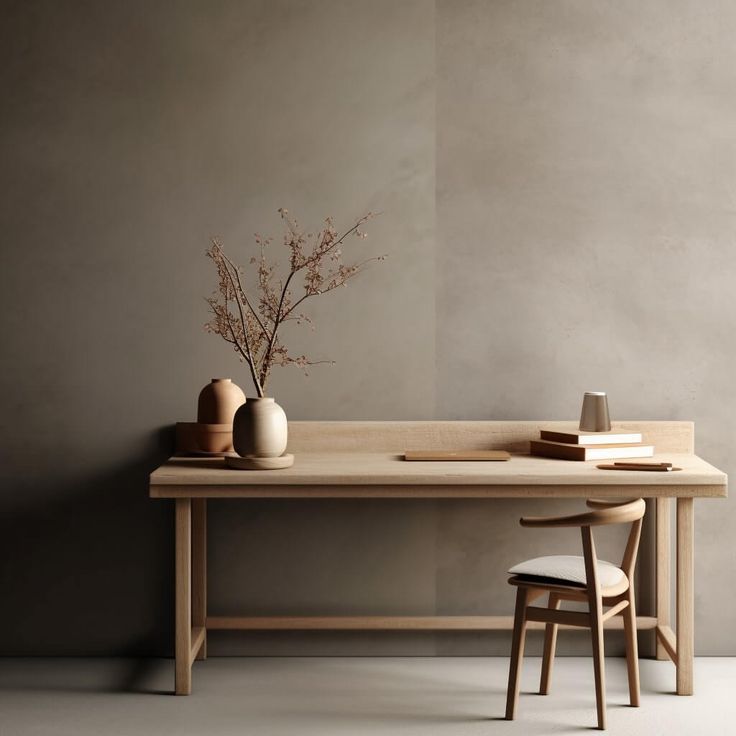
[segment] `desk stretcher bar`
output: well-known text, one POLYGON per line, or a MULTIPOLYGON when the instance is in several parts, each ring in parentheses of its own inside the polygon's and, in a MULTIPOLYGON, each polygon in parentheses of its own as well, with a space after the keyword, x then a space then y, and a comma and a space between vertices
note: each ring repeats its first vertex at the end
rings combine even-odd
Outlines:
MULTIPOLYGON (((513 629, 513 616, 396 616, 304 617, 261 617, 207 616, 205 627, 209 630, 240 630, 245 631, 302 630, 399 631, 509 631, 513 629)), ((651 630, 657 627, 657 617, 638 616, 637 621, 638 630, 651 630)), ((623 630, 623 618, 614 617, 606 620, 606 628, 618 630, 623 630)), ((527 625, 530 630, 543 630, 545 626, 544 622, 529 621, 527 625)), ((577 627, 560 624, 562 629, 573 629, 577 627)))

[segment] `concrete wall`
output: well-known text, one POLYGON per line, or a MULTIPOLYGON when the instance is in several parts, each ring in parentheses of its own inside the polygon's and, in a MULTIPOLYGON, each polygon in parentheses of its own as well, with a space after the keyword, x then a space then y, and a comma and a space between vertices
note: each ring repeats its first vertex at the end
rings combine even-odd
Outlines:
MULTIPOLYGON (((342 291, 314 302, 316 333, 294 339, 337 365, 276 374, 271 388, 292 419, 569 418, 576 415, 582 390, 606 388, 615 418, 695 419, 699 453, 728 471, 735 470, 729 451, 736 432, 730 383, 736 303, 729 288, 735 264, 736 193, 734 5, 724 2, 501 2, 390 0, 191 2, 5 2, 0 27, 2 272, 2 450, 0 502, 0 652, 85 654, 171 651, 171 509, 147 499, 146 474, 171 450, 171 422, 195 418, 197 391, 213 375, 231 375, 248 389, 245 373, 227 349, 201 330, 214 278, 203 251, 214 234, 245 262, 255 231, 280 235, 277 207, 286 206, 305 223, 333 214, 341 224, 369 209, 382 210, 361 250, 391 255, 342 291)), ((211 505, 211 609, 220 613, 509 612, 513 602, 502 571, 512 562, 544 550, 576 550, 577 538, 532 535, 514 525, 521 509, 553 511, 566 503, 266 502, 211 505)), ((507 653, 505 635, 323 635, 213 635, 215 653, 507 653)), ((736 514, 728 500, 697 504, 697 652, 736 655, 724 625, 733 615, 734 595, 720 585, 721 571, 734 569, 736 514)), ((652 556, 646 543, 642 555, 640 610, 646 613, 652 556)), ((569 635, 563 651, 588 651, 581 638, 569 635)), ((602 540, 603 555, 617 556, 617 539, 602 540)))

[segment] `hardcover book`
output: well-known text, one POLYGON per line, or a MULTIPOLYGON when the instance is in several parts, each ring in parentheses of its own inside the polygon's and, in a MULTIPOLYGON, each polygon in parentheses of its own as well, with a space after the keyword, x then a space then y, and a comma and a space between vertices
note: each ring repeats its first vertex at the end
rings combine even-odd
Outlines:
POLYGON ((531 455, 538 455, 546 457, 580 461, 629 458, 650 457, 654 455, 654 449, 653 445, 633 444, 612 444, 582 445, 542 440, 531 440, 530 446, 531 455))
POLYGON ((637 432, 624 432, 620 431, 600 432, 593 433, 580 431, 575 431, 565 432, 549 430, 541 430, 540 435, 543 440, 580 445, 627 444, 642 443, 642 434, 637 432))

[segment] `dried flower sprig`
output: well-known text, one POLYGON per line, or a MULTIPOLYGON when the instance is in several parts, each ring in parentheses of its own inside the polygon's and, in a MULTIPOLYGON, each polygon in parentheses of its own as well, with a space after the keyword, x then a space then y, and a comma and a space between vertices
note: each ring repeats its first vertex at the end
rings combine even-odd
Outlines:
POLYGON ((297 221, 289 217, 288 211, 282 208, 279 212, 286 228, 283 241, 289 255, 289 271, 285 278, 278 278, 278 265, 267 257, 273 239, 255 235, 260 254, 250 259, 257 281, 257 299, 249 297, 245 283, 245 272, 227 256, 220 241, 214 238, 206 254, 214 262, 218 277, 218 289, 207 300, 211 317, 205 325, 207 331, 221 336, 238 354, 241 361, 247 364, 258 396, 263 398, 273 365, 296 365, 306 371, 309 366, 333 361, 312 361, 305 355, 291 356, 279 337, 279 329, 286 322, 312 325, 311 319, 299 309, 305 300, 345 285, 371 262, 384 260, 386 256, 370 257, 350 265, 342 263, 342 246, 351 234, 363 240, 367 235, 361 228, 375 213, 368 212, 340 235, 330 217, 326 218, 322 229, 316 233, 304 233, 299 227, 297 221), (296 294, 291 290, 299 277, 302 281, 300 290, 296 294))

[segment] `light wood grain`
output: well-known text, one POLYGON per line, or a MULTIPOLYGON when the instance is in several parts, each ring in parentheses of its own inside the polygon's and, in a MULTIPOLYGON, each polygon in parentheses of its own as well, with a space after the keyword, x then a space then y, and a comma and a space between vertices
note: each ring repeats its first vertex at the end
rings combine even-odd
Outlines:
POLYGON ((605 659, 604 654, 603 621, 601 587, 598 576, 596 551, 591 527, 587 526, 581 528, 582 539, 586 576, 586 589, 588 593, 588 599, 592 645, 598 728, 603 731, 606 727, 605 659))
MULTIPOLYGON (((670 588, 671 576, 671 518, 670 513, 671 503, 670 498, 656 498, 655 559, 655 575, 656 589, 655 606, 657 618, 661 626, 669 628, 671 624, 671 592, 670 588)), ((661 660, 667 659, 669 654, 663 642, 657 636, 656 645, 656 659, 661 660)))
MULTIPOLYGON (((290 425, 290 450, 299 454, 295 467, 263 473, 238 473, 226 468, 222 459, 173 458, 151 474, 150 496, 176 499, 176 693, 185 694, 191 691, 191 657, 206 656, 206 628, 258 629, 443 630, 509 630, 513 619, 504 616, 219 617, 207 617, 206 582, 206 498, 582 498, 591 495, 611 501, 637 497, 662 499, 678 497, 678 637, 683 636, 682 648, 678 640, 678 692, 692 693, 692 498, 727 496, 726 475, 693 454, 693 425, 689 422, 619 422, 613 429, 644 434, 644 441, 658 446, 657 461, 670 462, 684 469, 676 474, 653 474, 643 470, 615 474, 597 470, 592 463, 573 463, 524 455, 528 442, 542 427, 564 431, 575 428, 576 422, 295 422, 290 425), (507 463, 449 462, 405 463, 400 453, 433 447, 464 448, 471 450, 502 449, 517 452, 507 463)), ((664 582, 658 583, 658 617, 635 617, 633 599, 627 624, 621 616, 599 622, 607 628, 626 628, 629 653, 634 620, 638 629, 653 629, 659 625, 667 647, 675 648, 667 637, 669 616, 662 604, 667 592, 664 582)), ((555 589, 560 600, 580 600, 580 591, 555 589)), ((662 539, 658 543, 658 571, 665 567, 662 539)), ((543 629, 545 622, 527 621, 524 629, 543 629)), ((619 591, 604 604, 617 605, 619 591)), ((634 704, 632 671, 630 666, 630 690, 634 704)), ((664 533, 663 524, 657 523, 657 537, 664 533)))
POLYGON ((503 463, 455 462, 409 463, 402 460, 400 455, 370 453, 300 454, 293 468, 259 473, 237 472, 226 468, 223 459, 203 458, 172 458, 151 474, 151 497, 415 497, 419 498, 456 497, 580 497, 589 495, 624 498, 635 496, 656 497, 660 495, 726 497, 726 475, 695 455, 661 456, 658 460, 675 461, 684 471, 668 474, 637 471, 610 473, 596 469, 592 464, 518 455, 503 463))
POLYGON ((520 524, 527 527, 549 529, 580 526, 585 572, 585 585, 581 586, 518 574, 511 577, 508 582, 518 587, 507 697, 506 719, 513 719, 518 699, 519 673, 524 646, 524 635, 529 622, 546 623, 545 642, 539 693, 547 694, 554 653, 558 625, 565 625, 590 629, 592 643, 598 729, 606 729, 606 713, 604 640, 603 631, 607 621, 622 621, 626 636, 627 666, 631 705, 639 705, 639 681, 633 577, 646 505, 642 498, 619 503, 598 499, 587 499, 587 506, 594 510, 574 515, 551 517, 522 517, 520 524), (620 568, 625 572, 619 585, 604 589, 600 584, 593 530, 596 526, 629 523, 631 527, 620 568), (559 610, 560 600, 588 601, 588 611, 559 610), (546 608, 529 605, 530 597, 549 592, 549 600, 546 608), (604 612, 603 606, 610 607, 604 612))
POLYGON ((627 667, 630 701, 631 707, 638 707, 640 703, 640 682, 638 656, 638 644, 635 594, 635 576, 636 562, 643 525, 643 517, 633 522, 621 566, 629 581, 629 588, 626 594, 625 602, 628 604, 622 615, 624 622, 627 667))
POLYGON ((573 627, 577 627, 590 628, 590 617, 588 613, 576 611, 554 610, 544 607, 540 607, 528 606, 526 610, 525 615, 527 621, 535 621, 545 623, 551 623, 564 624, 573 627))
POLYGON ((666 653, 666 654, 673 663, 677 664, 677 651, 675 635, 670 626, 664 625, 657 625, 655 628, 657 638, 661 643, 666 653))
POLYGON ((533 528, 555 528, 581 526, 596 526, 639 521, 645 512, 645 503, 642 498, 631 502, 618 505, 612 504, 601 506, 594 500, 589 503, 596 508, 592 511, 572 515, 548 517, 521 517, 520 522, 521 526, 533 528))
MULTIPOLYGON (((208 630, 322 630, 384 631, 401 630, 417 630, 430 631, 453 630, 478 631, 505 631, 513 629, 513 616, 507 616, 312 616, 306 617, 292 616, 288 617, 280 616, 207 616, 206 625, 208 630)), ((641 630, 652 630, 658 625, 655 617, 642 616, 637 618, 637 628, 641 630)), ((623 629, 623 621, 618 617, 605 622, 605 629, 619 630, 623 629)), ((544 624, 530 621, 527 628, 535 630, 544 630, 544 624)), ((561 625, 562 629, 578 628, 561 625)))
POLYGON ((638 658, 638 647, 636 617, 636 606, 633 579, 625 602, 629 604, 622 614, 624 626, 626 648, 627 672, 630 700, 630 705, 637 708, 640 704, 640 682, 638 658))
POLYGON ((677 651, 676 678, 678 695, 693 695, 694 643, 694 505, 692 499, 678 499, 676 516, 677 542, 676 574, 677 578, 676 600, 677 615, 676 619, 677 641, 677 651))
POLYGON ((203 635, 199 642, 200 646, 195 657, 200 660, 206 659, 207 653, 207 643, 206 630, 204 629, 207 612, 207 544, 206 499, 192 499, 192 627, 202 627, 203 635))
MULTIPOLYGON (((288 451, 297 454, 318 452, 372 452, 401 453, 407 450, 422 450, 438 448, 475 450, 500 449, 516 452, 528 452, 528 441, 539 438, 541 429, 566 432, 578 430, 578 421, 533 421, 376 421, 354 422, 333 421, 321 422, 298 421, 289 423, 288 451)), ((644 444, 654 444, 658 452, 690 454, 694 452, 694 424, 687 421, 625 421, 612 423, 612 431, 641 432, 644 444)))
POLYGON ((416 462, 440 461, 444 462, 451 461, 457 462, 466 461, 507 461, 511 457, 510 453, 504 450, 413 450, 415 451, 405 451, 404 456, 405 461, 416 462))
POLYGON ((602 618, 602 622, 604 623, 615 616, 621 614, 630 606, 628 598, 619 601, 610 608, 603 612, 602 618))
POLYGON ((237 456, 225 458, 225 464, 230 470, 249 471, 269 471, 288 468, 292 467, 295 459, 293 454, 286 454, 274 457, 243 457, 237 456))
POLYGON ((191 499, 177 499, 175 510, 175 596, 176 600, 175 611, 175 694, 180 695, 188 695, 191 691, 191 669, 190 656, 192 647, 191 610, 191 499))
MULTIPOLYGON (((545 629, 545 636, 542 665, 540 680, 540 695, 548 695, 555 654, 558 628, 559 624, 555 623, 547 623, 545 629)), ((548 602, 548 608, 551 610, 558 610, 560 605, 561 600, 560 595, 554 592, 550 592, 548 602)))
POLYGON ((527 622, 527 604, 532 590, 526 587, 519 587, 517 590, 511 653, 505 717, 508 721, 514 719, 519 697, 520 677, 524 653, 527 622))
POLYGON ((192 641, 189 658, 189 664, 190 668, 194 661, 199 658, 199 654, 205 642, 206 634, 206 629, 202 626, 196 626, 192 628, 192 641))

